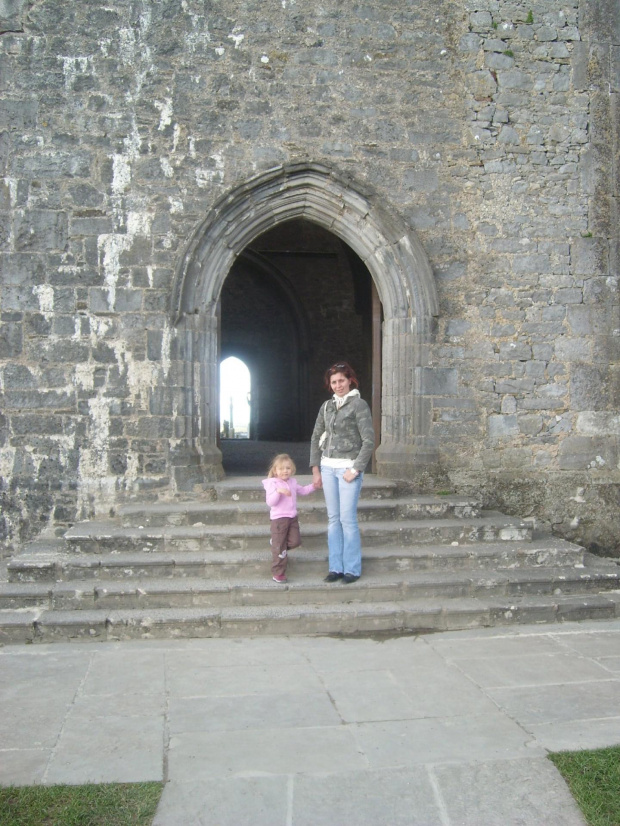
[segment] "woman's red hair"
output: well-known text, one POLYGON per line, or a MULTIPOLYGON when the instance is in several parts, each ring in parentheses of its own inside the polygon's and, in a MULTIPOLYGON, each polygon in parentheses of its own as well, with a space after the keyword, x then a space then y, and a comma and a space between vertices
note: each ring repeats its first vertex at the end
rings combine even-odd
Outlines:
POLYGON ((352 388, 359 388, 359 382, 354 370, 348 363, 343 361, 335 364, 328 368, 324 376, 324 385, 327 390, 331 391, 330 381, 332 376, 338 373, 342 373, 351 383, 352 388))

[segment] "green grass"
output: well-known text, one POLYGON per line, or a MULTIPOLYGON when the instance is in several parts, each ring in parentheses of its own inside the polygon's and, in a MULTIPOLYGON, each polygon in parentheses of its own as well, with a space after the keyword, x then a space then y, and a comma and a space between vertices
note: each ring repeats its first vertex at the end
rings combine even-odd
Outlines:
POLYGON ((148 783, 69 786, 65 785, 14 787, 0 788, 0 809, 2 826, 151 826, 163 787, 163 783, 148 783))
POLYGON ((567 752, 551 753, 549 757, 561 773, 590 826, 620 826, 620 746, 575 752, 567 752))

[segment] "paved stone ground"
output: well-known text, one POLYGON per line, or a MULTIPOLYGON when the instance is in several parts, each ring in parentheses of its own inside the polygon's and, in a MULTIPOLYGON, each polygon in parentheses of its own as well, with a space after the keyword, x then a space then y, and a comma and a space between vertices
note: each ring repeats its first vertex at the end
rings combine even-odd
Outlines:
POLYGON ((287 638, 283 637, 14 646, 0 648, 0 785, 162 780, 166 783, 154 826, 322 826, 512 826, 576 826, 584 823, 562 779, 546 757, 547 751, 620 744, 620 621, 592 622, 565 625, 476 630, 384 639, 287 638))

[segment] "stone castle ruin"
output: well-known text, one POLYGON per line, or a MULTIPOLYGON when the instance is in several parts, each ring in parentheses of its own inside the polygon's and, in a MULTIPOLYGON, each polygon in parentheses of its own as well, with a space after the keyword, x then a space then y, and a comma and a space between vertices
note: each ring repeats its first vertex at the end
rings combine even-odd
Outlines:
POLYGON ((331 362, 346 358, 359 370, 362 393, 372 404, 380 440, 375 462, 378 475, 412 482, 420 490, 477 493, 489 505, 528 518, 603 555, 620 554, 620 352, 618 191, 620 184, 620 13, 616 0, 328 0, 312 3, 295 0, 0 0, 0 536, 6 557, 21 543, 134 500, 200 497, 226 470, 219 444, 219 363, 230 354, 243 359, 253 375, 251 438, 260 441, 306 441, 323 398, 322 373, 331 362))

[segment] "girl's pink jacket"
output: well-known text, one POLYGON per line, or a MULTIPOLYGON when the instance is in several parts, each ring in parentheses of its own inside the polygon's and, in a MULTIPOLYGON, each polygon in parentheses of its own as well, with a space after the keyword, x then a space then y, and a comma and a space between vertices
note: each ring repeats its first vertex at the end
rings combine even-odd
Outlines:
POLYGON ((270 477, 261 481, 266 492, 266 501, 270 508, 270 519, 276 519, 284 517, 291 518, 297 516, 297 510, 296 501, 297 495, 307 495, 315 491, 314 483, 304 486, 299 485, 295 478, 291 478, 286 481, 281 480, 276 477, 270 477), (291 492, 291 497, 278 493, 277 488, 287 486, 291 492))

